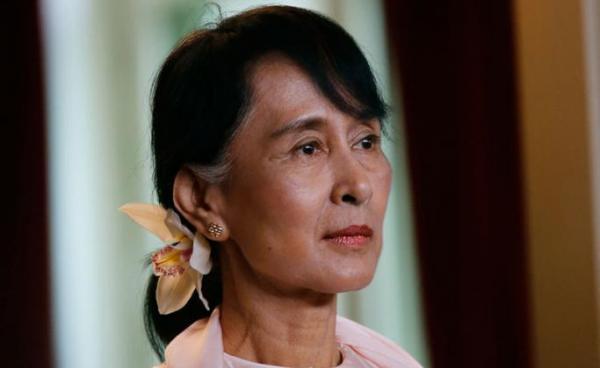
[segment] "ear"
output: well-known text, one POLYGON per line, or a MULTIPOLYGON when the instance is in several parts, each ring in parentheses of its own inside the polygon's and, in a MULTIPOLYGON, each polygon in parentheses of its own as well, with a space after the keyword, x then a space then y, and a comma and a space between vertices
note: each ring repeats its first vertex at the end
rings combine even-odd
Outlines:
POLYGON ((209 239, 220 242, 229 239, 229 232, 224 220, 221 216, 219 212, 223 197, 222 192, 219 186, 215 184, 209 183, 195 175, 193 171, 187 167, 183 167, 177 174, 174 181, 173 192, 173 200, 176 208, 186 220, 196 228, 196 230, 209 239), (208 228, 210 224, 215 224, 223 228, 222 234, 209 233, 208 228))

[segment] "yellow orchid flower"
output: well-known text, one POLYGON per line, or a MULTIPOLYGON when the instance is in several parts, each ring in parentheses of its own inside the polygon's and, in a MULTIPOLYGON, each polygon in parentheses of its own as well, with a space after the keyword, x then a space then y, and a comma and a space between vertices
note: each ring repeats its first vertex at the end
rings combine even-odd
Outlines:
POLYGON ((161 239, 166 245, 152 254, 151 260, 154 274, 159 277, 156 292, 156 299, 160 314, 168 314, 183 308, 196 289, 201 300, 206 309, 209 310, 208 302, 202 294, 202 277, 209 273, 212 267, 210 256, 210 246, 207 239, 198 232, 192 234, 190 230, 182 224, 178 215, 172 210, 166 210, 162 207, 157 205, 138 203, 128 203, 118 209, 128 215, 131 219, 161 239))

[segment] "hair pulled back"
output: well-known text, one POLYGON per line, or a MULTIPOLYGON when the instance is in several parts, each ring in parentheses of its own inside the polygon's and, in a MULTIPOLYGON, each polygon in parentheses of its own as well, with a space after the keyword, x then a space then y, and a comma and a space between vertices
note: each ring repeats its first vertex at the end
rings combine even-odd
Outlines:
MULTIPOLYGON (((316 86, 339 110, 360 119, 378 118, 380 122, 384 121, 387 108, 380 95, 372 72, 367 61, 352 37, 338 25, 326 17, 308 10, 287 6, 267 6, 253 9, 222 20, 215 28, 197 30, 186 36, 172 51, 162 66, 155 82, 152 105, 152 144, 154 160, 154 183, 159 202, 163 207, 173 209, 173 185, 176 174, 184 166, 192 167, 197 174, 205 180, 218 183, 227 176, 228 146, 244 118, 252 102, 252 92, 250 82, 252 66, 267 54, 277 53, 291 60, 303 70, 316 86)), ((205 310, 195 292, 185 308, 167 315, 159 315, 155 299, 157 279, 153 274, 148 284, 145 306, 145 318, 146 332, 155 352, 162 360, 164 348, 174 337, 196 320, 207 317, 221 302, 222 292, 218 255, 218 243, 211 242, 214 269, 203 280, 203 293, 208 299, 211 311, 205 310)))

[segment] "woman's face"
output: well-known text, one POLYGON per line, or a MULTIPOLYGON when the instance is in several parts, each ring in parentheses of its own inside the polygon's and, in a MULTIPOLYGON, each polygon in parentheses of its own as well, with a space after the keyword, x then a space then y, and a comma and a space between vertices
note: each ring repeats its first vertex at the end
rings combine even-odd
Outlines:
POLYGON ((360 121, 340 111, 327 100, 296 65, 283 57, 271 56, 264 59, 256 66, 252 75, 253 100, 251 110, 232 144, 233 164, 230 177, 223 188, 224 198, 223 217, 231 238, 222 246, 239 248, 225 254, 237 254, 257 278, 281 290, 312 291, 323 293, 334 293, 362 288, 371 282, 382 245, 382 225, 391 183, 391 168, 379 144, 380 128, 378 120, 360 121))

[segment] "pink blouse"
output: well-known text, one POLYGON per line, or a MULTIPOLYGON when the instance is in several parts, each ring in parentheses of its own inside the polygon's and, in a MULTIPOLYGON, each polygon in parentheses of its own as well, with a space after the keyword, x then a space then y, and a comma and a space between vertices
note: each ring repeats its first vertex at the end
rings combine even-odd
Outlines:
MULTIPOLYGON (((219 318, 219 308, 216 308, 209 318, 196 321, 169 343, 165 351, 166 361, 157 368, 284 368, 278 366, 262 364, 242 359, 228 354, 223 351, 221 328, 219 318)), ((401 348, 383 336, 359 324, 337 315, 336 328, 336 339, 344 360, 335 368, 422 368, 420 364, 401 348)))

